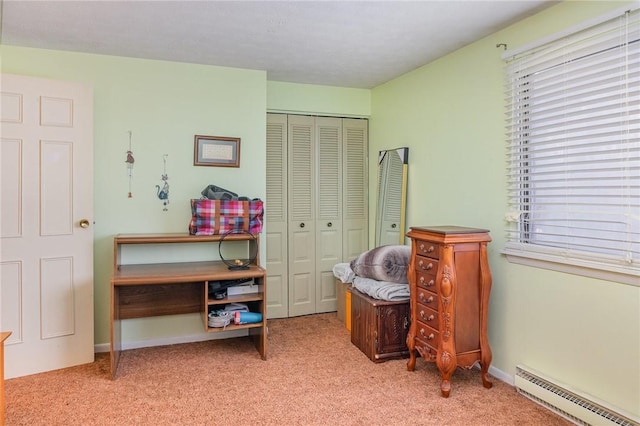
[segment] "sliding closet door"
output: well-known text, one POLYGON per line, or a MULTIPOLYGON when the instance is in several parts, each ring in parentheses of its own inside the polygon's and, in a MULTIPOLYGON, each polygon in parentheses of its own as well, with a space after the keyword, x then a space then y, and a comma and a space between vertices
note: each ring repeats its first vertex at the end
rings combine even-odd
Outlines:
POLYGON ((367 160, 368 138, 368 120, 362 119, 342 119, 342 126, 343 136, 342 140, 343 158, 343 177, 342 181, 344 194, 343 201, 343 251, 342 255, 344 263, 350 261, 368 249, 368 202, 367 191, 368 185, 367 160))
POLYGON ((288 172, 289 218, 288 229, 289 239, 288 243, 289 267, 289 316, 296 316, 316 313, 315 298, 315 269, 316 261, 315 238, 315 175, 316 171, 315 156, 315 117, 289 115, 288 120, 288 153, 289 165, 288 172))
POLYGON ((316 259, 316 313, 337 311, 337 298, 333 265, 342 262, 342 167, 342 118, 316 117, 317 164, 316 259))
POLYGON ((267 310, 269 318, 279 318, 288 317, 288 243, 287 230, 288 222, 287 207, 288 203, 287 190, 287 114, 267 114, 267 124, 266 153, 267 157, 266 180, 266 206, 265 210, 266 228, 266 256, 261 256, 266 263, 267 273, 267 310))

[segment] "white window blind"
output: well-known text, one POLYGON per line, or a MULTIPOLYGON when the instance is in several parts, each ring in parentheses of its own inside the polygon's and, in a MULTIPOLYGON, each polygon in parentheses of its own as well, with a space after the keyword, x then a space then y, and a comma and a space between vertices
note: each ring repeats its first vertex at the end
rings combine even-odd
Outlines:
POLYGON ((509 256, 532 258, 558 264, 566 264, 586 269, 611 271, 623 277, 619 281, 640 285, 640 15, 637 8, 582 30, 505 58, 508 153, 508 188, 509 210, 506 214, 508 241, 503 252, 509 256))

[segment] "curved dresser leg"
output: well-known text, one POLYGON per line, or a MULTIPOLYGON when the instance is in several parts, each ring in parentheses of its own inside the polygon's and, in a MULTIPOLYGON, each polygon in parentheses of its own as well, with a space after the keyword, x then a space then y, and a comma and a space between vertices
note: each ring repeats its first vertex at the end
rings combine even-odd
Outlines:
POLYGON ((449 379, 446 379, 444 377, 441 383, 441 396, 447 398, 449 397, 451 388, 451 384, 449 379))
POLYGON ((407 338, 407 343, 409 355, 409 358, 407 362, 407 370, 410 371, 414 371, 416 363, 416 352, 415 348, 414 341, 411 337, 411 339, 407 338))
POLYGON ((484 363, 482 362, 480 363, 481 367, 481 377, 483 385, 485 388, 490 389, 492 386, 492 382, 488 380, 487 376, 489 365, 489 363, 484 363))

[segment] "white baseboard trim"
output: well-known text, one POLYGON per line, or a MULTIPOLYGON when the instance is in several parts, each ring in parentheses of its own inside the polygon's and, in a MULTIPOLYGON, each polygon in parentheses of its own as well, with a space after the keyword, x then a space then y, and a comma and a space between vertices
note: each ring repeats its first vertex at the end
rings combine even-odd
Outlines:
MULTIPOLYGON (((122 342, 121 349, 126 350, 142 348, 146 347, 163 346, 212 340, 232 338, 246 336, 248 335, 248 331, 246 330, 237 330, 218 333, 202 333, 190 335, 185 335, 165 337, 156 339, 142 340, 122 342)), ((110 343, 94 344, 94 352, 97 353, 110 352, 110 343)))
MULTIPOLYGON (((504 372, 498 369, 493 366, 490 366, 488 372, 492 376, 499 380, 508 384, 515 387, 515 377, 504 372)), ((471 368, 473 368, 479 371, 482 369, 479 363, 477 363, 471 368)))
POLYGON ((488 372, 490 374, 494 377, 512 386, 515 386, 515 377, 504 372, 492 366, 490 366, 488 372))

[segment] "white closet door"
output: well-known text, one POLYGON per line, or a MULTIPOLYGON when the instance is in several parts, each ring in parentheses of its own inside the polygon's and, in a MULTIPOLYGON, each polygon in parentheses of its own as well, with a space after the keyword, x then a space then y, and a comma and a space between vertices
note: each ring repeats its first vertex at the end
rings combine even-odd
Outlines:
POLYGON ((342 262, 342 130, 342 118, 317 117, 316 122, 316 135, 317 147, 316 151, 317 165, 317 207, 316 230, 316 313, 336 311, 337 303, 335 280, 333 273, 333 265, 342 262))
POLYGON ((332 270, 335 264, 351 260, 368 248, 367 152, 367 120, 275 114, 267 114, 267 190, 266 209, 268 290, 267 299, 269 318, 290 317, 336 310, 335 281, 332 270))
POLYGON ((367 193, 368 183, 367 162, 368 120, 362 119, 343 119, 343 138, 342 142, 343 150, 343 189, 344 193, 343 204, 343 261, 347 262, 353 259, 368 249, 368 200, 367 193))
POLYGON ((288 260, 287 249, 288 245, 287 230, 287 114, 267 114, 267 124, 266 153, 267 157, 266 180, 266 206, 265 210, 266 228, 266 248, 267 288, 267 312, 268 318, 282 318, 288 316, 288 260))
POLYGON ((289 257, 289 317, 316 313, 315 306, 315 213, 316 209, 315 196, 315 134, 314 127, 315 121, 313 117, 289 115, 288 120, 288 149, 289 167, 288 171, 289 217, 288 233, 289 237, 288 251, 289 257))

